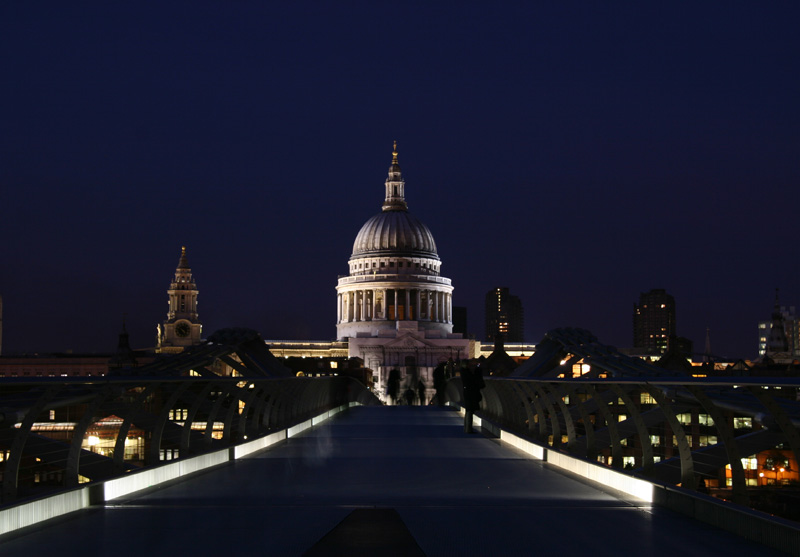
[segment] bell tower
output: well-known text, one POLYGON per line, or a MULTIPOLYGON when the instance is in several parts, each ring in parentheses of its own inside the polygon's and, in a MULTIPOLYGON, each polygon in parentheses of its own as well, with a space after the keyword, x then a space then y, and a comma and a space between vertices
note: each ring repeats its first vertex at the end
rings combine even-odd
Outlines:
POLYGON ((174 278, 168 290, 168 307, 167 320, 157 328, 157 352, 181 352, 185 347, 199 344, 201 340, 202 325, 198 318, 197 305, 198 290, 193 280, 191 270, 187 261, 186 248, 182 246, 180 259, 176 269, 174 278))

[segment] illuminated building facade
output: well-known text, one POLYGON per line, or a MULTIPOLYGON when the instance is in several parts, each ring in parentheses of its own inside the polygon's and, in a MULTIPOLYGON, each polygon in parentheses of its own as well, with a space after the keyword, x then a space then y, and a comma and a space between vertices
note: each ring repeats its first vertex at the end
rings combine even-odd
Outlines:
POLYGON ((79 377, 104 376, 108 372, 110 355, 57 354, 45 356, 7 356, 0 358, 0 377, 9 378, 21 378, 28 379, 46 377, 79 377))
POLYGON ((641 293, 638 305, 634 303, 633 324, 634 348, 639 348, 655 352, 663 353, 667 351, 671 337, 676 337, 676 315, 674 298, 663 289, 654 289, 646 293, 641 293))
POLYGON ((450 279, 441 275, 441 263, 433 236, 427 226, 409 212, 405 196, 405 182, 402 176, 395 143, 392 160, 385 184, 385 197, 381 212, 369 219, 357 233, 349 263, 349 275, 340 277, 337 286, 337 338, 341 341, 348 340, 348 356, 361 358, 365 366, 373 370, 376 389, 380 394, 391 369, 397 369, 404 373, 404 387, 416 389, 419 381, 430 387, 430 374, 435 366, 451 357, 455 360, 471 357, 469 341, 453 331, 452 283, 450 279))
POLYGON ((524 312, 521 300, 517 296, 510 294, 508 287, 497 287, 487 292, 485 299, 485 325, 486 333, 485 340, 494 342, 498 336, 505 342, 519 343, 524 342, 524 312))
POLYGON ((197 305, 198 291, 189 266, 186 254, 186 247, 181 247, 181 254, 174 278, 168 291, 168 300, 169 308, 166 322, 157 326, 157 352, 180 352, 186 347, 199 344, 201 340, 202 325, 198 318, 197 305))

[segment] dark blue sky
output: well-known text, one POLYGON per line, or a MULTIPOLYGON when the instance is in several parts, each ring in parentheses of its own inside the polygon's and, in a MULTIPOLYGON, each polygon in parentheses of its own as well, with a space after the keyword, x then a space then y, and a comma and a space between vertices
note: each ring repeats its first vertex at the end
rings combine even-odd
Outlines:
POLYGON ((548 3, 428 2, 240 2, 19 2, 0 5, 0 192, 0 293, 4 300, 4 352, 114 349, 123 312, 135 347, 153 346, 156 324, 166 318, 166 290, 184 244, 200 290, 200 313, 207 334, 225 326, 251 326, 268 338, 331 338, 335 336, 335 287, 360 226, 380 209, 393 140, 397 140, 410 208, 435 234, 445 275, 453 279, 455 304, 468 306, 470 329, 483 335, 483 296, 492 286, 508 286, 524 300, 527 339, 537 342, 549 328, 568 325, 588 328, 606 343, 627 347, 632 341, 632 307, 640 292, 663 287, 676 298, 678 331, 702 350, 707 326, 715 353, 752 358, 756 349, 756 322, 769 316, 777 286, 785 304, 800 305, 797 219, 800 181, 800 4, 793 2, 548 3))

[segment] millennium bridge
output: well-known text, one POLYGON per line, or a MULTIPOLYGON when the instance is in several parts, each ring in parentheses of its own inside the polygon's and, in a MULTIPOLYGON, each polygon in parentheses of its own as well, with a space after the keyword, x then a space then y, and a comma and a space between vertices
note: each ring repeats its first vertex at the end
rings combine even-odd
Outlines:
POLYGON ((3 554, 43 553, 139 555, 146 553, 318 555, 528 555, 541 551, 602 554, 701 555, 741 552, 761 555, 770 549, 800 555, 800 523, 759 510, 760 484, 782 485, 800 456, 798 380, 779 378, 691 378, 624 356, 580 328, 549 331, 534 355, 510 377, 486 377, 475 436, 464 432, 460 376, 451 377, 433 406, 385 406, 363 385, 350 377, 292 377, 253 331, 225 330, 181 354, 99 378, 5 380, 0 391, 0 450, 2 481, 0 548, 3 554), (214 370, 220 361, 235 370, 235 377, 220 377, 214 370), (757 454, 769 454, 769 463, 754 461, 757 454))

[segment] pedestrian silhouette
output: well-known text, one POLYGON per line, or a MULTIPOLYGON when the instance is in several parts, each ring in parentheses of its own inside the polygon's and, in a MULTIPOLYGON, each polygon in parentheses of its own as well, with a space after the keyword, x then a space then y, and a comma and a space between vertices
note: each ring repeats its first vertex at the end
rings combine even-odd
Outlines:
POLYGON ((446 363, 442 362, 433 370, 433 385, 436 392, 435 395, 436 401, 439 406, 444 406, 445 400, 445 390, 447 379, 445 372, 446 363))
POLYGON ((465 416, 464 429, 466 433, 474 433, 473 426, 473 413, 478 410, 482 397, 480 392, 485 386, 480 365, 480 363, 472 367, 465 362, 462 363, 461 372, 465 416))
POLYGON ((389 374, 386 390, 387 397, 390 398, 396 405, 398 402, 400 386, 400 371, 396 369, 392 369, 389 374))
POLYGON ((425 404, 425 392, 426 388, 424 382, 420 379, 417 384, 417 395, 419 399, 419 404, 424 407, 425 404))

